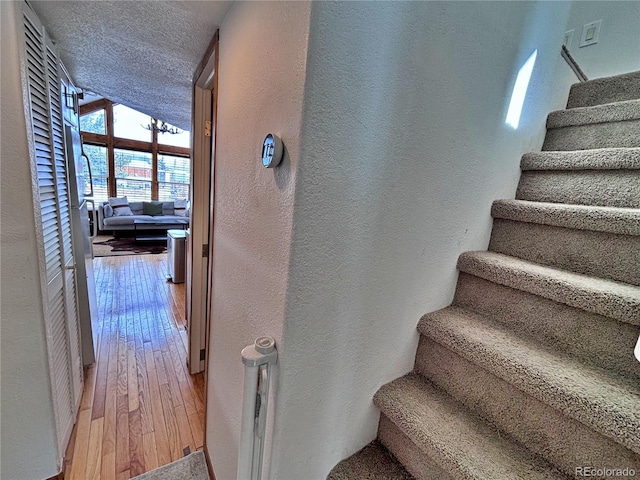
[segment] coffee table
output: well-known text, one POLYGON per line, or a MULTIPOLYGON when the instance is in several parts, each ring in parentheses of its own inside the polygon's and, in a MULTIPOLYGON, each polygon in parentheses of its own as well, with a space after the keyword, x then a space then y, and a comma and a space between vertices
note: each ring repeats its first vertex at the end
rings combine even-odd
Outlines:
POLYGON ((188 225, 181 223, 173 223, 161 222, 150 220, 134 220, 134 234, 136 242, 158 242, 167 240, 167 230, 172 229, 184 229, 188 225), (158 232, 163 231, 163 234, 158 232))

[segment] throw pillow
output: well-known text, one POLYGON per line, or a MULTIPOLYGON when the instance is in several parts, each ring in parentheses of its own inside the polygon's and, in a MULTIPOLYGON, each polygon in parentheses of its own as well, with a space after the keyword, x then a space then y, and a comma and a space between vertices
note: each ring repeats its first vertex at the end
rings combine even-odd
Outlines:
POLYGON ((172 201, 170 202, 163 202, 162 205, 162 209, 163 215, 173 215, 175 214, 174 207, 174 202, 172 201))
POLYGON ((156 216, 164 214, 163 213, 163 207, 162 203, 150 202, 143 202, 143 214, 146 215, 156 216))
POLYGON ((185 199, 175 199, 174 202, 174 209, 175 215, 179 216, 184 217, 188 216, 188 208, 189 210, 188 204, 189 202, 185 199))
POLYGON ((111 197, 108 199, 109 203, 113 210, 113 216, 132 216, 133 214, 129 206, 128 200, 126 196, 122 197, 111 197))
POLYGON ((113 210, 111 206, 107 202, 103 207, 104 217, 107 218, 112 217, 113 215, 113 210))

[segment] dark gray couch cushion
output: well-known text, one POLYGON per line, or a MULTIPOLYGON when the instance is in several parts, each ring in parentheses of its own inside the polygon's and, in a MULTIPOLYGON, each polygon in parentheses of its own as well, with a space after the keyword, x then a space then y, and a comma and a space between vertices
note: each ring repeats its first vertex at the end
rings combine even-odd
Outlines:
POLYGON ((135 220, 140 220, 153 221, 155 218, 148 215, 133 215, 129 216, 111 217, 104 219, 104 224, 106 227, 113 226, 118 226, 129 225, 133 227, 135 220))
POLYGON ((134 216, 135 215, 143 215, 143 202, 141 201, 139 202, 129 202, 129 206, 134 216))

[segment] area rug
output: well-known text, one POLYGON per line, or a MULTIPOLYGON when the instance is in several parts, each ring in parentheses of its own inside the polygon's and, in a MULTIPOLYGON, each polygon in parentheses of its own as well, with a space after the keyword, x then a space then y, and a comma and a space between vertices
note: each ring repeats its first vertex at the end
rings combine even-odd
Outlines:
POLYGON ((94 257, 116 256, 121 255, 154 254, 166 253, 166 241, 158 241, 152 242, 146 241, 137 243, 133 237, 97 236, 93 243, 93 249, 94 257))
POLYGON ((204 455, 202 451, 197 451, 171 463, 132 478, 132 480, 210 480, 204 455))

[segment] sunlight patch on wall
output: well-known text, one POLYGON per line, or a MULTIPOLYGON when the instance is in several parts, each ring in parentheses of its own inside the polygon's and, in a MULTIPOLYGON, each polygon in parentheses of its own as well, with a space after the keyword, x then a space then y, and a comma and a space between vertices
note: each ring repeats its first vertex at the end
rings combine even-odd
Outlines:
POLYGON ((537 50, 535 50, 520 69, 518 73, 512 94, 505 122, 516 130, 519 124, 521 114, 526 94, 537 55, 537 50))

